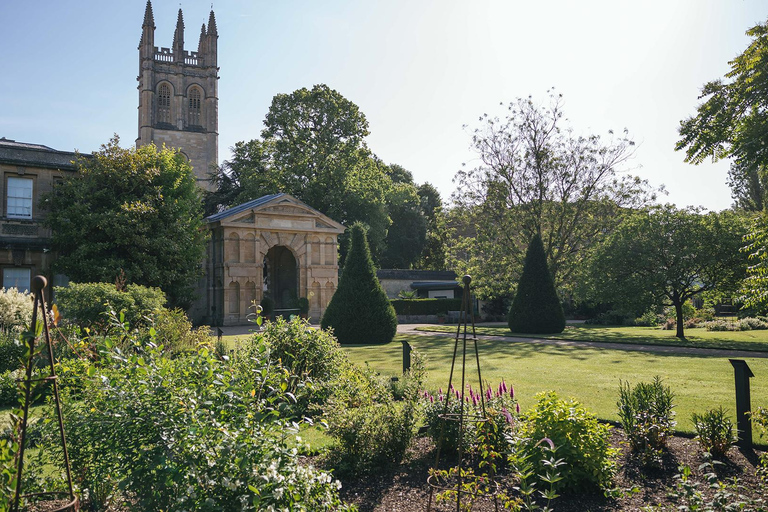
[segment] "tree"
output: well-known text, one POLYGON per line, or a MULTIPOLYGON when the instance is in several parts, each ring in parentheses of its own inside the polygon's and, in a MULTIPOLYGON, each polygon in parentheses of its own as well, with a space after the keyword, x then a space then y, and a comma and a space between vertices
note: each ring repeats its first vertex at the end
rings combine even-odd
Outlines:
POLYGON ((427 230, 424 245, 419 260, 415 263, 416 268, 427 270, 445 270, 446 266, 444 218, 440 193, 432 184, 427 182, 419 186, 417 190, 421 204, 421 209, 427 221, 427 230))
POLYGON ((704 84, 699 98, 704 100, 697 108, 697 115, 682 121, 679 130, 681 138, 676 145, 676 150, 686 150, 686 161, 697 164, 710 157, 714 161, 724 158, 732 158, 730 185, 737 205, 755 208, 765 205, 765 197, 756 202, 754 196, 755 186, 759 184, 760 193, 764 195, 762 184, 768 171, 768 54, 768 22, 752 27, 745 33, 754 39, 744 52, 729 62, 731 69, 725 76, 726 81, 718 79, 704 84), (740 204, 740 197, 752 197, 746 204, 740 204))
POLYGON ((388 212, 391 224, 388 230, 386 240, 386 248, 380 260, 381 268, 394 268, 407 269, 417 262, 425 246, 427 231, 427 220, 422 211, 421 204, 416 188, 413 184, 402 182, 394 182, 388 192, 387 197, 388 212))
POLYGON ((514 332, 544 334, 561 333, 565 327, 565 319, 561 303, 554 286, 554 282, 547 266, 547 260, 540 234, 535 234, 528 247, 522 272, 513 301, 508 314, 508 322, 510 329, 514 332))
POLYGON ((390 220, 387 214, 387 195, 391 182, 385 171, 387 167, 372 155, 364 140, 369 135, 367 119, 356 105, 328 86, 315 85, 311 90, 303 88, 288 94, 279 94, 274 97, 265 119, 261 139, 239 142, 234 146, 232 159, 225 162, 213 179, 218 188, 206 201, 209 212, 242 203, 266 194, 284 192, 294 196, 346 226, 360 220, 368 226, 370 242, 377 257, 383 253, 390 220))
POLYGON ((673 206, 668 205, 643 209, 628 217, 594 250, 588 269, 590 294, 596 299, 622 306, 639 314, 654 306, 670 305, 675 307, 677 324, 677 337, 684 338, 683 304, 691 298, 703 292, 716 289, 733 290, 744 278, 746 263, 744 254, 739 251, 746 228, 743 218, 732 212, 701 214, 695 209, 678 210, 673 206))
POLYGON ((58 253, 54 269, 77 282, 114 282, 123 275, 127 283, 158 287, 166 293, 171 306, 188 307, 194 299, 194 284, 201 272, 201 262, 205 252, 206 235, 203 229, 201 196, 190 167, 181 153, 165 148, 159 150, 152 144, 136 149, 119 148, 119 140, 116 135, 91 158, 80 158, 77 162, 78 172, 55 187, 54 191, 43 196, 43 205, 49 212, 45 222, 52 232, 52 249, 58 253))
POLYGON ((655 198, 647 183, 630 176, 619 178, 620 169, 632 155, 633 142, 625 135, 605 142, 597 135, 575 136, 569 127, 563 127, 561 97, 551 94, 549 107, 539 107, 529 97, 510 104, 508 117, 504 120, 483 115, 484 128, 475 130, 472 142, 482 164, 477 168, 460 171, 453 180, 459 185, 453 195, 454 209, 449 234, 453 247, 452 264, 475 276, 480 296, 495 296, 510 292, 520 273, 525 247, 535 234, 541 235, 550 270, 557 286, 568 285, 572 274, 579 265, 584 251, 610 229, 624 208, 641 206, 655 198))
POLYGON ((368 245, 364 225, 357 223, 351 227, 350 245, 338 288, 334 294, 321 320, 321 328, 326 329, 331 327, 340 343, 389 343, 396 333, 397 321, 396 314, 377 277, 368 245))

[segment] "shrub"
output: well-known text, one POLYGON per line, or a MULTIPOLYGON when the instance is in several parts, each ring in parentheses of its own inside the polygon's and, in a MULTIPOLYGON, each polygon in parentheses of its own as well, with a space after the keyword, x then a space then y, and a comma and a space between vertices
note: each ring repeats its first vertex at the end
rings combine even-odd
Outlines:
POLYGON ((431 315, 444 314, 450 311, 457 311, 461 309, 461 299, 398 299, 390 301, 397 315, 431 315))
POLYGON ((30 324, 31 320, 34 296, 27 291, 21 292, 15 288, 2 288, 0 291, 0 328, 5 329, 10 329, 25 326, 30 324))
POLYGON ((735 322, 722 320, 715 320, 704 323, 704 327, 709 331, 737 331, 760 330, 768 329, 768 323, 763 319, 751 317, 745 317, 735 322))
POLYGON ((22 343, 20 339, 19 333, 2 329, 0 329, 0 373, 10 370, 15 370, 24 366, 23 359, 27 349, 22 343))
POLYGON ((552 277, 547 266, 547 258, 539 233, 532 238, 528 247, 522 272, 513 301, 508 314, 508 323, 511 331, 522 333, 536 333, 545 334, 562 332, 565 327, 565 319, 561 303, 557 295, 552 277))
POLYGON ((639 326, 654 327, 659 325, 660 323, 659 315, 655 312, 650 310, 634 320, 634 325, 639 326))
POLYGON ((155 311, 152 317, 155 334, 154 340, 157 344, 162 345, 165 351, 172 354, 187 351, 195 351, 200 345, 206 345, 210 343, 210 335, 208 327, 202 327, 194 329, 185 312, 179 309, 170 310, 165 308, 160 308, 155 311))
POLYGON ((309 299, 305 297, 300 297, 297 302, 299 311, 300 314, 304 314, 304 315, 308 314, 310 307, 309 299))
POLYGON ((127 286, 125 291, 119 291, 112 283, 71 283, 66 287, 55 287, 57 305, 64 319, 83 328, 87 327, 99 331, 107 332, 110 327, 107 317, 110 310, 120 313, 124 313, 125 320, 133 327, 149 324, 148 317, 155 311, 163 307, 166 301, 165 296, 159 288, 151 288, 139 285, 131 284, 127 286))
MULTIPOLYGON (((282 391, 290 376, 281 368, 268 361, 265 352, 257 353, 237 367, 203 347, 193 353, 170 358, 152 345, 141 346, 141 339, 125 329, 118 336, 131 338, 132 352, 128 354, 112 350, 102 360, 111 364, 88 370, 83 378, 87 387, 80 400, 64 400, 67 431, 78 433, 69 439, 69 452, 78 486, 86 490, 94 508, 104 508, 108 504, 140 510, 350 510, 338 498, 338 485, 329 474, 299 462, 296 440, 289 435, 295 431, 282 413, 290 406, 291 396, 282 391)), ((55 429, 49 424, 49 435, 57 435, 55 429)))
POLYGON ((338 287, 321 320, 322 329, 332 328, 340 343, 389 343, 396 333, 397 321, 395 312, 376 275, 363 224, 357 223, 351 227, 350 245, 338 287))
POLYGON ((402 460, 413 437, 417 414, 415 401, 408 400, 403 402, 374 403, 356 408, 339 407, 331 409, 327 415, 328 433, 338 442, 338 451, 332 455, 332 462, 341 473, 370 472, 398 465, 402 460))
MULTIPOLYGON (((528 456, 538 444, 540 450, 541 439, 549 439, 554 445, 556 457, 564 460, 565 464, 560 471, 562 478, 555 487, 563 491, 578 491, 584 488, 609 488, 615 471, 615 459, 618 451, 611 447, 609 438, 611 426, 597 422, 596 416, 576 401, 560 399, 553 390, 537 395, 537 404, 524 414, 517 439, 515 443, 518 447, 511 456, 513 465, 518 465, 514 459, 518 449, 528 456)), ((544 474, 548 469, 541 465, 543 457, 533 457, 531 461, 534 465, 536 473, 544 474)))
POLYGON ((734 441, 734 435, 733 424, 721 406, 717 409, 710 410, 701 415, 694 413, 692 416, 692 421, 697 434, 696 438, 703 451, 708 452, 715 458, 719 458, 725 455, 734 441))
POLYGON ((263 316, 269 316, 273 313, 274 309, 274 300, 270 297, 266 296, 261 299, 260 304, 262 311, 263 316))
POLYGON ((620 383, 619 391, 618 414, 631 448, 634 453, 638 454, 643 465, 652 466, 660 464, 662 450, 666 447, 668 439, 675 425, 673 407, 674 396, 669 387, 663 385, 660 377, 656 376, 651 383, 638 383, 632 389, 628 382, 620 383))

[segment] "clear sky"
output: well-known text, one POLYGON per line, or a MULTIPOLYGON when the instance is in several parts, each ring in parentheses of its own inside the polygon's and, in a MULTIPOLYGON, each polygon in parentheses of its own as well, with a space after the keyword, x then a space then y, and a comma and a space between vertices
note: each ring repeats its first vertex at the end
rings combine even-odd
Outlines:
MULTIPOLYGON (((358 105, 370 123, 369 147, 387 163, 398 163, 412 172, 418 184, 429 180, 447 198, 454 189, 452 178, 462 164, 478 164, 469 147, 471 133, 482 113, 503 114, 502 104, 527 95, 544 102, 551 86, 564 96, 565 113, 577 133, 588 134, 627 129, 639 146, 627 170, 669 190, 666 201, 718 210, 731 206, 726 180, 728 163, 688 165, 674 148, 679 120, 694 114, 701 85, 728 72, 728 62, 748 45, 747 28, 768 19, 766 0, 584 0, 580 1, 448 0, 217 0, 214 5, 219 33, 219 160, 228 159, 232 144, 258 136, 273 95, 324 82, 358 105)), ((64 150, 95 151, 116 132, 125 146, 132 145, 137 135, 137 104, 138 47, 145 0, 0 0, 2 75, 0 82, 0 136, 64 150)), ((171 47, 179 1, 153 0, 156 46, 171 47)), ((201 25, 207 21, 211 0, 183 0, 186 49, 195 51, 201 25)))

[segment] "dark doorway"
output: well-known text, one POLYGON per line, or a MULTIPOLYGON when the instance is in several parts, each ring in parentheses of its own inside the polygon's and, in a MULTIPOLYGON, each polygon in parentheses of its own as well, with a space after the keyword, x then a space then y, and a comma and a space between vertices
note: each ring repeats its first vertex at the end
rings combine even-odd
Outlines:
POLYGON ((298 281, 297 262, 291 251, 286 246, 274 246, 268 250, 263 263, 264 272, 263 276, 267 295, 275 301, 275 314, 290 313, 287 311, 278 311, 296 308, 298 295, 298 281))

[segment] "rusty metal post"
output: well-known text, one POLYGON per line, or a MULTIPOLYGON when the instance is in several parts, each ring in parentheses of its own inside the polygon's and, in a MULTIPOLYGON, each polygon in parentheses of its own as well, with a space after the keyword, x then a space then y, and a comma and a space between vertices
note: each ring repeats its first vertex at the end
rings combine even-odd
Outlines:
POLYGON ((748 414, 751 410, 750 387, 750 383, 749 379, 754 375, 745 361, 741 360, 729 359, 734 369, 735 381, 737 423, 738 435, 737 445, 742 448, 748 449, 752 449, 752 431, 751 422, 748 414))

